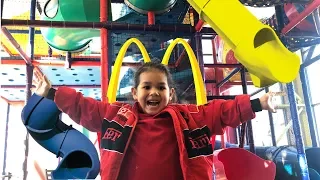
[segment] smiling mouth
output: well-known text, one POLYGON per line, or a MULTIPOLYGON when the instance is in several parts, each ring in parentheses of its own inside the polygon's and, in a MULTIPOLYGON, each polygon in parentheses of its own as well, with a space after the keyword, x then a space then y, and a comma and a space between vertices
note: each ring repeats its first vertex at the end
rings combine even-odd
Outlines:
POLYGON ((159 105, 161 103, 158 101, 147 101, 147 105, 150 106, 151 106, 155 107, 159 105))

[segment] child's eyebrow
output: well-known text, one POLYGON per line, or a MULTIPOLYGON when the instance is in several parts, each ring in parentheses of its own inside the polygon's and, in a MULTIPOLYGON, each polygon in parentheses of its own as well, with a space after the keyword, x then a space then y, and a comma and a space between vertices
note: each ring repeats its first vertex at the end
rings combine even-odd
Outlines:
MULTIPOLYGON (((147 85, 153 84, 150 82, 145 81, 147 82, 142 82, 142 84, 147 85)), ((158 85, 166 85, 168 83, 163 82, 159 82, 158 85)))
POLYGON ((158 83, 158 85, 166 85, 166 83, 165 82, 162 82, 158 83))
POLYGON ((150 82, 143 82, 141 83, 146 85, 147 83, 147 85, 152 83, 150 82))

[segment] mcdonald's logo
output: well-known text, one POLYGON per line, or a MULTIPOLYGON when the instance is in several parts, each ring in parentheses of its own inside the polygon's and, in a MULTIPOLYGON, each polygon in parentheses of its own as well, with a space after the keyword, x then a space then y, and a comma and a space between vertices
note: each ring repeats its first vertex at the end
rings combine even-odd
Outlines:
MULTIPOLYGON (((186 41, 181 38, 177 38, 170 44, 166 51, 162 60, 162 64, 167 65, 171 54, 175 46, 180 43, 184 46, 189 57, 190 62, 194 80, 196 95, 196 99, 197 105, 202 105, 207 103, 206 92, 204 84, 198 62, 194 53, 191 47, 186 41)), ((146 49, 142 43, 136 38, 132 38, 127 40, 121 48, 116 58, 112 73, 110 79, 107 95, 109 103, 116 102, 116 93, 118 88, 120 71, 122 64, 124 58, 128 48, 134 42, 139 48, 145 63, 150 62, 150 58, 146 49)))

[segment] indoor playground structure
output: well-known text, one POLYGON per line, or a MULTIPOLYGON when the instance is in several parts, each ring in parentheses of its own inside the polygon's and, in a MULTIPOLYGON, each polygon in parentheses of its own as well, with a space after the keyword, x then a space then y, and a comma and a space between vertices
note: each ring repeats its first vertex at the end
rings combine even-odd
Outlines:
POLYGON ((32 93, 32 84, 33 72, 36 68, 48 77, 54 87, 67 86, 75 89, 85 96, 109 103, 117 101, 131 103, 130 94, 134 73, 141 64, 156 58, 169 67, 175 81, 178 102, 205 105, 209 100, 220 99, 232 99, 238 94, 249 94, 253 97, 260 93, 277 90, 280 102, 277 106, 278 112, 274 115, 270 113, 257 116, 257 120, 266 117, 268 126, 250 121, 237 128, 227 128, 224 135, 212 137, 215 169, 212 173, 219 180, 299 180, 320 180, 320 155, 318 126, 320 118, 316 111, 320 101, 315 100, 311 91, 312 83, 308 67, 315 66, 320 57, 320 52, 317 46, 320 42, 320 0, 152 0, 1 0, 1 50, 0 73, 0 96, 8 108, 0 109, 0 114, 6 114, 2 129, 3 149, 2 179, 96 179, 99 175, 100 165, 98 144, 100 133, 92 140, 90 133, 84 128, 77 129, 63 121, 62 114, 53 101, 32 93), (58 162, 54 169, 48 169, 47 164, 28 166, 29 146, 31 140, 56 157, 58 162), (23 137, 23 157, 20 164, 11 160, 7 155, 17 143, 9 140, 10 135, 23 137), (272 13, 266 17, 260 18, 249 9, 272 9, 272 13), (21 114, 21 119, 10 119, 10 107, 22 106, 21 111, 13 113, 21 114), (25 131, 12 133, 10 121, 18 121, 25 131), (258 143, 260 129, 268 129, 269 135, 261 137, 269 140, 258 143), (33 168, 40 176, 35 178, 27 174, 33 168), (17 163, 15 173, 8 167, 10 163, 17 163), (276 117, 284 122, 275 122, 276 117))

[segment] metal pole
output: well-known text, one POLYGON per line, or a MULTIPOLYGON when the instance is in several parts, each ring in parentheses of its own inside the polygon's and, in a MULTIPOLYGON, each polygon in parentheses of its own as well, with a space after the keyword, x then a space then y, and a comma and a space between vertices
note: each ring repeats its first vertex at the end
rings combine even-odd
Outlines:
POLYGON ((1 0, 1 20, 3 16, 3 10, 4 4, 4 0, 1 0))
POLYGON ((287 84, 288 99, 290 104, 291 117, 292 119, 294 133, 296 145, 298 162, 299 162, 299 167, 301 171, 301 179, 304 180, 310 180, 309 175, 307 162, 305 152, 303 139, 301 133, 301 129, 299 120, 298 116, 298 112, 296 104, 297 104, 295 97, 294 88, 294 86, 292 82, 287 84))
POLYGON ((313 59, 307 59, 307 60, 303 62, 304 63, 300 65, 302 66, 300 67, 305 68, 309 66, 314 63, 320 59, 320 55, 316 55, 318 56, 311 58, 313 59))
MULTIPOLYGON (((183 25, 161 24, 150 25, 144 24, 133 24, 113 22, 81 22, 59 21, 54 21, 32 20, 28 20, 8 19, 1 19, 2 26, 8 26, 39 27, 63 28, 82 28, 99 29, 103 28, 109 30, 135 31, 156 32, 166 32, 187 33, 195 33, 196 31, 194 27, 190 25, 183 25)), ((203 27, 199 33, 208 33, 216 35, 216 32, 211 28, 207 27, 203 27)))
POLYGON ((202 35, 198 32, 196 32, 195 34, 195 38, 196 54, 197 58, 200 69, 202 76, 203 81, 205 81, 204 63, 203 58, 202 41, 202 35))
MULTIPOLYGON (((295 97, 294 86, 292 82, 287 84, 287 88, 288 98, 290 105, 291 118, 292 120, 295 139, 297 152, 297 156, 301 173, 301 179, 304 180, 309 180, 309 174, 307 162, 304 148, 303 139, 301 135, 301 130, 300 123, 298 118, 298 114, 297 103, 295 97)), ((275 8, 277 20, 278 27, 278 31, 283 32, 284 22, 282 14, 284 13, 283 6, 276 6, 275 8)), ((286 42, 283 43, 286 44, 286 42)))
MULTIPOLYGON (((268 110, 268 114, 270 127, 272 142, 272 145, 275 146, 276 146, 276 140, 275 131, 273 117, 272 113, 269 111, 268 110)), ((265 92, 269 92, 269 88, 267 86, 265 89, 265 92)))
MULTIPOLYGON (((101 75, 101 100, 102 102, 106 102, 108 101, 107 96, 107 92, 109 80, 109 67, 108 52, 109 54, 108 45, 108 29, 106 28, 102 28, 100 29, 101 49, 101 67, 100 65, 101 71, 101 75)), ((108 5, 109 1, 107 0, 100 0, 100 23, 108 23, 108 15, 111 10, 108 5)), ((97 133, 99 143, 99 147, 100 145, 101 133, 97 133)))
MULTIPOLYGON (((75 67, 75 66, 86 67, 91 66, 100 67, 101 64, 100 59, 101 58, 90 58, 90 61, 82 60, 81 59, 83 58, 72 58, 72 66, 75 67)), ((33 65, 34 66, 41 66, 39 65, 46 66, 65 66, 65 61, 55 60, 33 60, 33 61, 29 63, 33 65)), ((15 59, 17 60, 3 59, 1 61, 2 66, 3 65, 25 65, 25 61, 23 60, 15 59)), ((141 66, 141 63, 132 62, 123 62, 122 65, 122 67, 126 66, 135 67, 141 66)), ((168 67, 174 67, 174 64, 168 64, 168 67)))
POLYGON ((305 108, 307 115, 310 132, 310 134, 312 142, 312 146, 314 147, 318 147, 319 138, 317 133, 316 130, 316 123, 314 114, 314 110, 311 104, 311 97, 308 95, 312 94, 310 92, 308 81, 308 78, 306 73, 306 69, 305 68, 301 68, 300 71, 300 76, 303 93, 304 98, 305 108))
POLYGON ((300 49, 302 47, 307 47, 317 45, 320 43, 320 39, 315 39, 310 41, 304 42, 300 42, 295 45, 296 44, 290 45, 290 48, 295 49, 300 49))
MULTIPOLYGON (((26 64, 26 97, 25 102, 26 104, 31 95, 32 82, 33 74, 33 67, 31 63, 30 64, 26 64)), ((27 131, 26 136, 24 141, 25 145, 25 158, 23 164, 23 180, 27 180, 28 172, 28 165, 29 145, 29 134, 27 131)), ((33 27, 29 27, 29 51, 27 52, 29 55, 29 59, 32 61, 34 58, 34 38, 35 32, 33 27)), ((30 20, 35 20, 36 2, 36 0, 31 0, 30 9, 30 20)))
POLYGON ((2 180, 6 179, 5 178, 4 176, 6 175, 6 164, 7 150, 8 134, 8 127, 10 116, 9 118, 10 112, 10 105, 8 102, 7 107, 7 112, 6 121, 5 134, 4 149, 3 163, 2 174, 3 178, 2 176, 2 180))
MULTIPOLYGON (((32 82, 33 70, 33 66, 27 65, 26 66, 26 97, 25 102, 26 104, 31 95, 32 82)), ((27 172, 28 168, 27 166, 28 164, 29 146, 29 134, 27 131, 24 142, 25 144, 25 158, 23 164, 23 180, 25 180, 27 179, 28 171, 27 172)))
POLYGON ((253 96, 263 91, 264 89, 265 91, 265 88, 261 88, 257 90, 250 94, 250 96, 253 96))
POLYGON ((71 69, 73 58, 72 60, 71 52, 68 52, 66 53, 65 66, 66 69, 71 69))
POLYGON ((307 5, 303 11, 299 13, 299 15, 289 22, 281 31, 281 35, 285 35, 287 33, 291 30, 301 22, 308 16, 316 9, 320 6, 320 0, 314 0, 309 4, 307 5))
POLYGON ((1 33, 7 38, 10 43, 15 49, 16 50, 19 52, 20 56, 24 59, 26 64, 31 64, 32 59, 30 59, 27 55, 22 49, 21 47, 5 27, 2 27, 1 29, 1 33))
MULTIPOLYGON (((108 68, 109 70, 108 57, 108 30, 105 28, 101 28, 100 32, 101 40, 101 87, 102 95, 101 93, 102 99, 102 101, 107 101, 107 93, 109 78, 108 80, 109 75, 108 68)), ((100 0, 100 5, 101 3, 100 10, 100 21, 101 23, 105 23, 108 22, 108 1, 106 0, 100 0)))
POLYGON ((220 82, 216 84, 216 88, 218 88, 222 86, 231 78, 242 69, 239 67, 235 68, 230 74, 227 75, 229 76, 226 77, 220 82))
MULTIPOLYGON (((246 130, 246 125, 247 127, 247 134, 250 152, 255 153, 254 139, 253 136, 252 123, 251 121, 247 121, 247 122, 242 124, 241 134, 242 138, 243 138, 244 138, 246 130)), ((246 69, 243 67, 241 70, 241 77, 243 92, 243 94, 248 94, 247 88, 246 77, 246 69)), ((242 139, 242 143, 244 144, 243 139, 242 139)))

